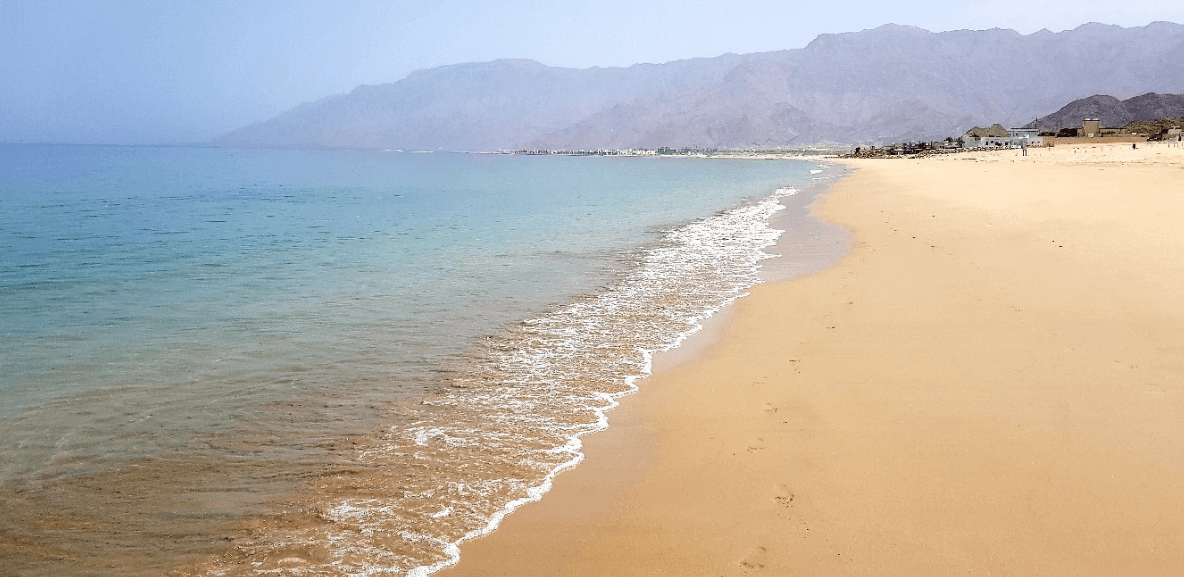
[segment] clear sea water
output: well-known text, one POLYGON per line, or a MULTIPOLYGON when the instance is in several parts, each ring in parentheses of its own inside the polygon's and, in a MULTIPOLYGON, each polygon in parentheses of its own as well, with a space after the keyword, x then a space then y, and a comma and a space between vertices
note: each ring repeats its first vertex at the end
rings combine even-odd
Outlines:
POLYGON ((458 542, 495 528, 502 515, 545 492, 554 473, 580 461, 578 436, 605 427, 605 413, 647 373, 651 353, 676 345, 706 317, 756 283, 759 264, 780 233, 768 221, 821 165, 813 161, 536 156, 156 147, 0 145, 0 543, 0 572, 16 574, 187 574, 425 574, 456 560, 458 542))

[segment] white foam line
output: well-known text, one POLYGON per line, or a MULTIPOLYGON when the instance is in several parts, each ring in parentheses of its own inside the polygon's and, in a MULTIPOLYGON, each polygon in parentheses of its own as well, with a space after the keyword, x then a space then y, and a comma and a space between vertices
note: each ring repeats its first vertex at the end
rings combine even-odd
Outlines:
POLYGON ((639 349, 645 360, 643 374, 627 376, 625 380, 630 390, 618 393, 596 393, 609 404, 594 409, 597 419, 596 427, 573 434, 565 445, 548 451, 554 453, 571 453, 573 457, 551 470, 540 484, 527 489, 527 496, 507 503, 502 509, 493 515, 485 527, 471 531, 456 541, 445 545, 445 552, 447 559, 428 566, 422 566, 412 569, 407 573, 407 577, 424 577, 457 563, 460 558, 459 545, 463 542, 491 533, 497 529, 503 519, 518 508, 529 503, 539 501, 552 487, 555 476, 564 471, 573 468, 583 461, 585 456, 582 452, 582 436, 608 429, 607 411, 619 406, 618 398, 639 390, 636 381, 652 373, 652 353, 643 349, 639 349))
MULTIPOLYGON (((540 500, 553 487, 553 480, 559 473, 575 467, 584 460, 581 436, 605 430, 610 426, 606 412, 619 406, 619 398, 641 390, 636 382, 652 374, 653 364, 653 351, 642 348, 637 348, 644 358, 640 374, 626 376, 624 380, 629 389, 616 393, 595 393, 607 402, 605 406, 593 409, 597 417, 596 426, 573 434, 565 445, 548 451, 555 453, 570 453, 574 457, 552 469, 540 484, 527 489, 527 496, 509 502, 499 511, 492 515, 488 523, 483 527, 469 532, 454 542, 444 544, 445 560, 429 565, 416 567, 408 571, 407 577, 425 577, 460 562, 460 543, 489 534, 496 530, 504 518, 523 505, 540 500)), ((743 292, 726 299, 721 303, 689 318, 692 327, 678 334, 671 343, 657 350, 668 351, 678 347, 687 339, 704 328, 702 322, 740 298, 751 293, 743 292)), ((781 187, 765 200, 775 202, 781 197, 796 194, 797 190, 791 187, 781 187)), ((426 442, 427 431, 420 430, 416 435, 416 443, 426 442)), ((764 218, 765 222, 774 213, 785 208, 779 204, 764 218)), ((775 230, 774 241, 785 231, 775 230)), ((753 285, 763 282, 758 279, 753 280, 753 285)), ((370 575, 372 571, 368 570, 360 575, 370 575)), ((769 255, 760 259, 773 257, 769 255)))

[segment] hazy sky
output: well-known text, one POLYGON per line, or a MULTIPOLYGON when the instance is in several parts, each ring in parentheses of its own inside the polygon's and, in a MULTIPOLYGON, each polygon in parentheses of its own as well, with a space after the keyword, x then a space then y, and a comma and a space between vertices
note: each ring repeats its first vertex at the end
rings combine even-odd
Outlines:
POLYGON ((1027 34, 1045 27, 1057 33, 1090 21, 1138 27, 1160 19, 1184 24, 1184 3, 1177 0, 991 0, 908 0, 897 2, 854 0, 795 2, 768 0, 607 0, 565 1, 503 0, 492 2, 461 0, 371 1, 240 0, 236 1, 0 0, 0 142, 188 143, 205 141, 242 125, 263 120, 306 101, 349 91, 358 85, 393 82, 416 70, 447 64, 508 58, 530 58, 548 65, 573 67, 610 66, 803 47, 818 34, 856 31, 888 23, 909 24, 932 30, 1011 28, 1027 34))

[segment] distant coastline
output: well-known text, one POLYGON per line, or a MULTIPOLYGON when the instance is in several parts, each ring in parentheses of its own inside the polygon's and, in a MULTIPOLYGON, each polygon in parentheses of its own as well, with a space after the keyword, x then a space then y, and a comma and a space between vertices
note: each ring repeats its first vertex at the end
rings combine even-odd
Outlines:
POLYGON ((740 148, 728 149, 699 149, 687 148, 675 149, 664 147, 652 150, 648 149, 598 150, 522 150, 493 152, 488 154, 510 154, 532 156, 611 156, 636 157, 724 158, 772 159, 837 156, 851 150, 850 146, 836 145, 818 145, 803 147, 740 148))

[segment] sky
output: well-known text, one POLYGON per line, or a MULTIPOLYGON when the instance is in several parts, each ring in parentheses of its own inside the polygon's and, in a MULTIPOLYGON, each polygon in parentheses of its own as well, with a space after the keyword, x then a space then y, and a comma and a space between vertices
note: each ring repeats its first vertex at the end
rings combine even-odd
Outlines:
POLYGON ((0 0, 0 142, 143 144, 189 144, 205 142, 241 126, 267 119, 300 104, 354 89, 357 85, 396 82, 414 71, 449 64, 525 57, 552 66, 583 68, 667 62, 680 59, 801 48, 821 33, 853 32, 890 23, 912 25, 936 32, 960 29, 1009 28, 1027 34, 1046 28, 1057 33, 1090 22, 1136 27, 1163 20, 1184 24, 1184 2, 1157 0, 964 0, 844 1, 710 0, 505 0, 480 2, 468 0, 251 0, 247 1, 41 0, 0 0))

